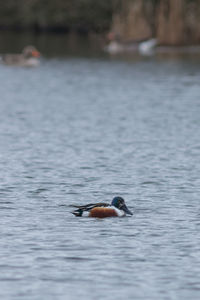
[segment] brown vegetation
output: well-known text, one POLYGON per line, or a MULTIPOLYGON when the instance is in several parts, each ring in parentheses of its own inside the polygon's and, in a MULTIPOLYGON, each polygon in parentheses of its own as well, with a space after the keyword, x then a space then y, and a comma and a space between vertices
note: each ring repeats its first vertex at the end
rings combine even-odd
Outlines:
POLYGON ((200 43, 200 0, 132 0, 122 1, 119 11, 118 9, 113 15, 112 29, 123 41, 134 40, 156 37, 160 44, 171 45, 179 45, 196 44, 200 43))
POLYGON ((196 44, 200 43, 200 0, 94 0, 7 0, 0 3, 0 29, 29 30, 66 32, 72 30, 83 32, 105 32, 110 29, 120 37, 122 41, 139 40, 157 37, 159 44, 170 45, 179 45, 196 44))

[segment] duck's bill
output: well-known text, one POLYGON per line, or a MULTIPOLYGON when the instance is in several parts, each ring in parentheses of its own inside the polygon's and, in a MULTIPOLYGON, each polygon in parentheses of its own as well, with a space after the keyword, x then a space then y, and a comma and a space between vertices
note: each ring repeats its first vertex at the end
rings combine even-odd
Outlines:
POLYGON ((33 50, 32 53, 33 58, 34 57, 38 57, 36 58, 40 57, 40 52, 36 51, 38 50, 33 50))
POLYGON ((129 210, 125 204, 122 206, 122 210, 127 214, 132 215, 134 214, 129 210))

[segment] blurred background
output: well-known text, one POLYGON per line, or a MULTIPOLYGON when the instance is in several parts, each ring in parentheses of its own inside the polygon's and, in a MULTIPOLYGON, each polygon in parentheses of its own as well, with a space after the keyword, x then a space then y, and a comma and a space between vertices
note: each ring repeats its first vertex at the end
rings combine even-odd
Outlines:
POLYGON ((114 40, 118 42, 118 48, 107 52, 122 52, 122 50, 135 50, 132 46, 141 41, 152 39, 156 39, 156 45, 169 46, 190 46, 199 45, 200 41, 200 26, 199 22, 200 14, 200 0, 128 0, 124 1, 120 0, 104 0, 100 1, 84 0, 76 0, 72 1, 68 0, 49 1, 43 0, 10 0, 0 2, 0 53, 9 51, 10 52, 20 50, 27 44, 34 44, 43 54, 65 54, 73 48, 72 52, 77 51, 81 43, 84 50, 93 48, 92 52, 102 50, 104 46, 110 43, 114 40))

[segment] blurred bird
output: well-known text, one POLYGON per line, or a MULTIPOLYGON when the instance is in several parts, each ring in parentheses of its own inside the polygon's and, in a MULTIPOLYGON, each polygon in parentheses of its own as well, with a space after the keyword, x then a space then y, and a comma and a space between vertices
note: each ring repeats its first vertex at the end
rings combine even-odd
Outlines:
POLYGON ((146 55, 146 56, 154 54, 155 47, 157 46, 157 40, 154 38, 147 40, 140 43, 138 47, 139 53, 142 55, 146 55))
POLYGON ((39 61, 40 53, 34 46, 26 46, 23 50, 21 54, 5 54, 1 56, 1 60, 4 64, 12 66, 31 67, 35 67, 39 65, 39 61))
POLYGON ((147 39, 141 40, 126 41, 126 42, 123 41, 118 33, 110 32, 109 32, 107 36, 108 44, 104 47, 104 51, 105 51, 111 54, 116 54, 124 52, 139 52, 140 55, 146 56, 154 54, 154 51, 157 45, 157 40, 154 38, 147 39))

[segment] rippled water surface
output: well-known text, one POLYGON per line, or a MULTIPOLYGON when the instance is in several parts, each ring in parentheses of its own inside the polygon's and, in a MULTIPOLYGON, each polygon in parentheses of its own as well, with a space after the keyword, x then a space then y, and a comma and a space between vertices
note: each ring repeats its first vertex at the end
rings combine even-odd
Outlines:
POLYGON ((0 66, 0 178, 0 226, 1 230, 0 247, 0 299, 54 299, 103 299, 107 300, 130 299, 158 300, 163 299, 199 299, 200 295, 200 181, 199 177, 200 171, 200 77, 199 60, 162 60, 158 58, 139 60, 123 60, 104 58, 65 57, 65 58, 42 59, 40 68, 28 69, 0 66), (126 199, 127 205, 135 214, 131 217, 106 219, 102 220, 73 217, 69 204, 84 204, 97 201, 105 201, 110 202, 115 195, 121 195, 126 199))

